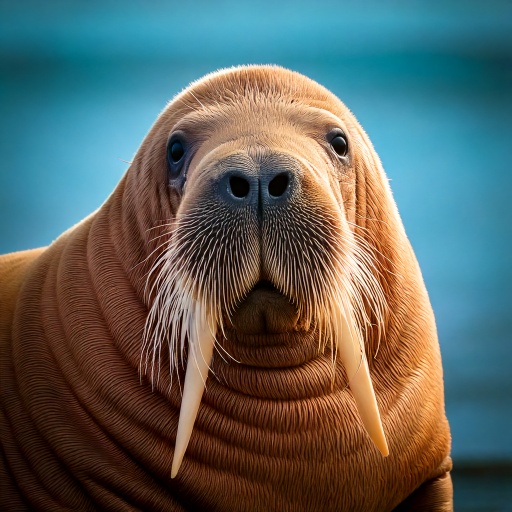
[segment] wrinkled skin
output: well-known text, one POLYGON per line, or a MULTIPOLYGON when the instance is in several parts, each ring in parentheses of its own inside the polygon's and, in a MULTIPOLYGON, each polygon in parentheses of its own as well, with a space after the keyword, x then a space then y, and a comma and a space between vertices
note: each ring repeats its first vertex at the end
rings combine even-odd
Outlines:
POLYGON ((450 435, 444 409, 442 369, 433 314, 417 263, 406 236, 381 165, 365 133, 345 106, 324 88, 302 76, 276 67, 249 67, 209 75, 176 97, 158 118, 115 191, 100 209, 45 248, 0 257, 1 415, 2 452, 0 506, 2 510, 353 510, 452 510, 450 435), (176 219, 189 219, 198 211, 197 221, 180 240, 179 248, 189 259, 180 271, 198 283, 201 269, 218 279, 195 292, 196 298, 217 285, 223 267, 226 286, 221 311, 223 332, 216 332, 216 351, 186 454, 175 478, 170 475, 177 430, 187 349, 170 372, 168 340, 163 339, 159 357, 153 359, 152 344, 143 347, 143 331, 159 285, 155 270, 170 243, 179 239, 176 219), (364 247, 371 263, 368 268, 386 300, 380 318, 369 296, 361 298, 372 326, 359 324, 390 456, 380 454, 362 425, 341 359, 333 359, 333 343, 317 339, 324 296, 330 288, 328 255, 350 251, 349 239, 364 247), (259 193, 241 214, 214 185, 235 167, 259 193), (285 205, 273 206, 260 195, 266 175, 277 168, 286 170, 294 194, 285 205), (179 129, 183 134, 187 159, 179 173, 169 169, 166 147, 170 136, 179 129), (347 156, 338 159, 327 136, 335 128, 341 129, 349 142, 347 156), (309 263, 301 256, 316 240, 324 250, 309 263), (196 245, 211 236, 216 262, 208 268, 206 255, 213 250, 196 245), (217 219, 209 235, 199 234, 200 226, 217 219), (284 283, 285 268, 295 269, 291 286, 284 283), (312 295, 314 275, 327 284, 312 295), (230 237, 219 236, 224 228, 230 237))

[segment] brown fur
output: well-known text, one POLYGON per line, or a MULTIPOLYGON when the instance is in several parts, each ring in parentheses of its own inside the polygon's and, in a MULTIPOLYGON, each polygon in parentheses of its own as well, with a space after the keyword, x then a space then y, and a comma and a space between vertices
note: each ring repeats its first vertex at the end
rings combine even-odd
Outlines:
POLYGON ((345 106, 324 88, 302 76, 276 67, 249 67, 209 75, 179 95, 162 113, 142 144, 130 168, 104 206, 46 248, 0 257, 1 425, 2 452, 0 505, 3 510, 137 510, 391 510, 403 502, 400 510, 451 510, 450 433, 444 410, 442 368, 433 314, 416 260, 406 236, 381 165, 365 133, 345 106), (310 206, 320 218, 337 201, 358 241, 370 251, 374 272, 387 301, 381 336, 376 326, 365 331, 365 349, 391 455, 383 459, 370 440, 360 422, 342 365, 337 361, 333 385, 331 352, 319 352, 312 318, 276 308, 274 337, 249 333, 260 320, 247 320, 240 334, 235 317, 220 345, 239 362, 216 356, 184 462, 176 479, 169 478, 181 398, 178 379, 171 380, 163 351, 160 379, 139 378, 142 338, 149 306, 146 275, 173 235, 175 213, 184 214, 207 197, 207 167, 237 152, 256 160, 271 150, 313 163, 302 181, 310 206), (193 133, 196 148, 184 192, 168 186, 165 154, 168 136, 177 124, 193 133), (337 124, 347 133, 351 150, 349 163, 342 168, 328 153, 324 133, 337 124), (279 318, 289 316, 293 329, 279 318))

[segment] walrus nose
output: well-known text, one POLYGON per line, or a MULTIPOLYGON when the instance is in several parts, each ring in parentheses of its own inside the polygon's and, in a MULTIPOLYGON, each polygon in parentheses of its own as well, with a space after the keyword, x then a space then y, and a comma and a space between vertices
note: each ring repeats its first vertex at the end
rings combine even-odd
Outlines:
POLYGON ((288 171, 278 171, 272 172, 268 172, 263 175, 260 180, 260 184, 261 190, 260 190, 262 202, 264 204, 273 204, 283 199, 287 199, 290 193, 292 178, 291 180, 292 174, 288 171))
POLYGON ((258 175, 254 175, 239 169, 229 169, 221 179, 222 185, 220 189, 221 196, 224 201, 233 204, 248 203, 257 204, 264 209, 267 206, 280 204, 287 201, 291 193, 293 180, 293 176, 291 172, 286 170, 280 170, 266 171, 258 175))

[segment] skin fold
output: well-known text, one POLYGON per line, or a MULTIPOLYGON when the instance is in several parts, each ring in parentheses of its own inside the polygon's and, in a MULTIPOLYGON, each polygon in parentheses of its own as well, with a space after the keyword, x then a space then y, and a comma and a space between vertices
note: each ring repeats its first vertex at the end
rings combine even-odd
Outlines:
POLYGON ((382 166, 368 138, 350 111, 331 92, 300 74, 272 66, 250 66, 210 74, 181 92, 160 114, 115 190, 102 207, 45 248, 0 256, 0 339, 1 417, 0 510, 227 510, 331 511, 452 510, 450 434, 444 408, 443 375, 434 317, 418 264, 404 230, 382 166), (340 156, 333 148, 335 135, 345 137, 346 152, 340 156), (358 381, 366 379, 367 390, 358 398, 358 381), (364 409, 371 392, 376 404, 364 409), (184 376, 196 372, 195 385, 184 376))

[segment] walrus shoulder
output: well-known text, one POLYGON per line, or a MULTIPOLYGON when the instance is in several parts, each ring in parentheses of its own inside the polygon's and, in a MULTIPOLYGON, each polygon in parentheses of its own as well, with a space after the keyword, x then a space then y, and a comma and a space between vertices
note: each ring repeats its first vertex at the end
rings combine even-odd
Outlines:
POLYGON ((0 256, 0 332, 4 332, 11 322, 17 300, 17 296, 27 274, 27 270, 46 248, 34 249, 6 254, 0 256))

